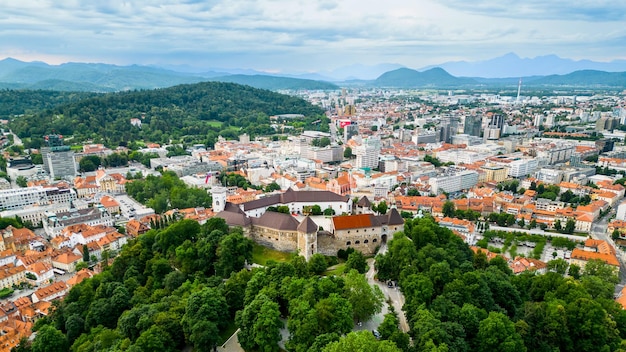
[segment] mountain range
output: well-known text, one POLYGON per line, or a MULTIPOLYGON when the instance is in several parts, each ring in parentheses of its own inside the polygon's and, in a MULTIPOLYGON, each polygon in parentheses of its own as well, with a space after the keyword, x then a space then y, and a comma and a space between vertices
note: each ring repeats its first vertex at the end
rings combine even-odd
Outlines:
POLYGON ((370 87, 427 88, 491 88, 516 87, 521 78, 525 87, 626 88, 626 59, 609 62, 597 62, 586 60, 575 61, 551 55, 528 59, 511 53, 490 60, 474 62, 459 61, 430 66, 415 70, 398 64, 354 65, 343 67, 332 71, 288 74, 274 74, 246 69, 211 69, 198 71, 188 67, 122 66, 98 63, 67 63, 59 65, 50 65, 43 62, 25 62, 9 58, 0 61, 0 89, 16 89, 103 92, 152 89, 206 81, 231 82, 269 90, 332 90, 344 86, 356 85, 370 87))

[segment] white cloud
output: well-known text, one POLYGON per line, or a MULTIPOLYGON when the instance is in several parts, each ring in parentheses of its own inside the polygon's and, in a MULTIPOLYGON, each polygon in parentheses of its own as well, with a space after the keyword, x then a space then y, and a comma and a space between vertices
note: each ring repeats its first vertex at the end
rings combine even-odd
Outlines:
POLYGON ((523 56, 534 56, 554 53, 566 57, 600 59, 626 58, 626 46, 616 46, 626 35, 622 20, 626 13, 626 5, 610 3, 606 1, 538 1, 486 0, 469 2, 464 0, 420 1, 398 0, 379 1, 375 0, 314 1, 294 0, 133 1, 115 0, 102 1, 78 0, 64 0, 59 4, 51 0, 0 0, 3 10, 0 16, 0 56, 8 56, 18 52, 29 53, 29 57, 66 57, 84 61, 102 61, 125 64, 132 63, 184 63, 197 64, 200 60, 204 66, 232 66, 294 70, 326 69, 352 63, 397 62, 414 67, 455 59, 476 60, 513 51, 523 56))

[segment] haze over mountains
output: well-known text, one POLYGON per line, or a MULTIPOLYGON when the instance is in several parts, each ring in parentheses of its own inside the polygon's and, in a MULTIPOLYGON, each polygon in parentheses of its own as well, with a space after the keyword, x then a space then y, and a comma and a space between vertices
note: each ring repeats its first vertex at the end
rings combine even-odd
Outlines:
POLYGON ((354 64, 329 71, 306 73, 270 73, 246 69, 201 69, 178 66, 161 67, 132 65, 128 66, 94 63, 69 63, 53 66, 42 62, 24 62, 9 58, 0 61, 0 88, 15 89, 39 89, 48 90, 106 92, 129 90, 162 88, 180 84, 208 81, 232 82, 270 90, 301 89, 337 89, 339 84, 357 84, 362 86, 412 88, 426 87, 441 88, 497 87, 515 85, 522 76, 525 85, 540 86, 565 86, 599 88, 626 88, 626 60, 603 62, 565 59, 552 55, 530 58, 522 58, 512 53, 488 60, 473 62, 459 61, 430 66, 416 70, 390 63, 371 65, 354 64))

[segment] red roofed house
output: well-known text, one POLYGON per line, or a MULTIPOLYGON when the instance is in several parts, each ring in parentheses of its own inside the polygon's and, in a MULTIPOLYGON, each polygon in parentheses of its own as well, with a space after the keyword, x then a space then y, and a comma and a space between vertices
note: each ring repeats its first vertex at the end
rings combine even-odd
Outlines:
POLYGON ((76 264, 82 261, 82 256, 68 251, 53 258, 52 260, 52 264, 54 268, 62 270, 66 272, 75 272, 76 264))
POLYGON ((48 286, 40 288, 34 292, 31 296, 33 303, 36 303, 42 301, 51 301, 65 296, 69 290, 69 286, 63 281, 59 281, 48 286))

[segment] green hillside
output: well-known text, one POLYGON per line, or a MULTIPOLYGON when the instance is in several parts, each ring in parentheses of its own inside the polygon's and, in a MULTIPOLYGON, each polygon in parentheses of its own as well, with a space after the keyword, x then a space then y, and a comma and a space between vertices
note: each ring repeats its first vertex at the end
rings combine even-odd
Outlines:
POLYGON ((51 109, 57 106, 76 102, 97 95, 94 93, 68 92, 49 90, 24 90, 0 89, 0 118, 7 118, 13 115, 34 114, 47 109, 51 109))
POLYGON ((454 77, 441 68, 433 68, 422 72, 406 68, 401 68, 396 70, 390 71, 383 74, 374 81, 373 85, 381 87, 412 88, 433 87, 456 87, 472 85, 477 85, 476 81, 470 78, 466 78, 454 77))
POLYGON ((328 82, 305 79, 262 75, 230 75, 212 78, 211 80, 223 82, 228 82, 248 85, 256 88, 272 90, 329 90, 340 89, 337 85, 328 82))
POLYGON ((293 122, 294 127, 301 128, 307 127, 309 123, 319 119, 323 111, 301 99, 268 91, 231 83, 205 82, 161 89, 103 94, 75 102, 54 107, 50 109, 12 120, 10 126, 20 137, 34 140, 32 147, 37 147, 43 135, 53 132, 74 136, 75 141, 93 140, 116 146, 138 140, 144 140, 167 144, 171 139, 178 140, 184 136, 186 142, 205 143, 212 144, 218 135, 228 138, 235 138, 244 132, 254 136, 273 133, 268 116, 279 114, 297 113, 305 115, 306 119, 293 122), (143 118, 141 128, 130 125, 130 118, 143 118))
POLYGON ((543 77, 532 82, 531 85, 560 86, 585 87, 626 87, 626 72, 610 72, 591 70, 582 70, 563 75, 552 75, 543 77))

